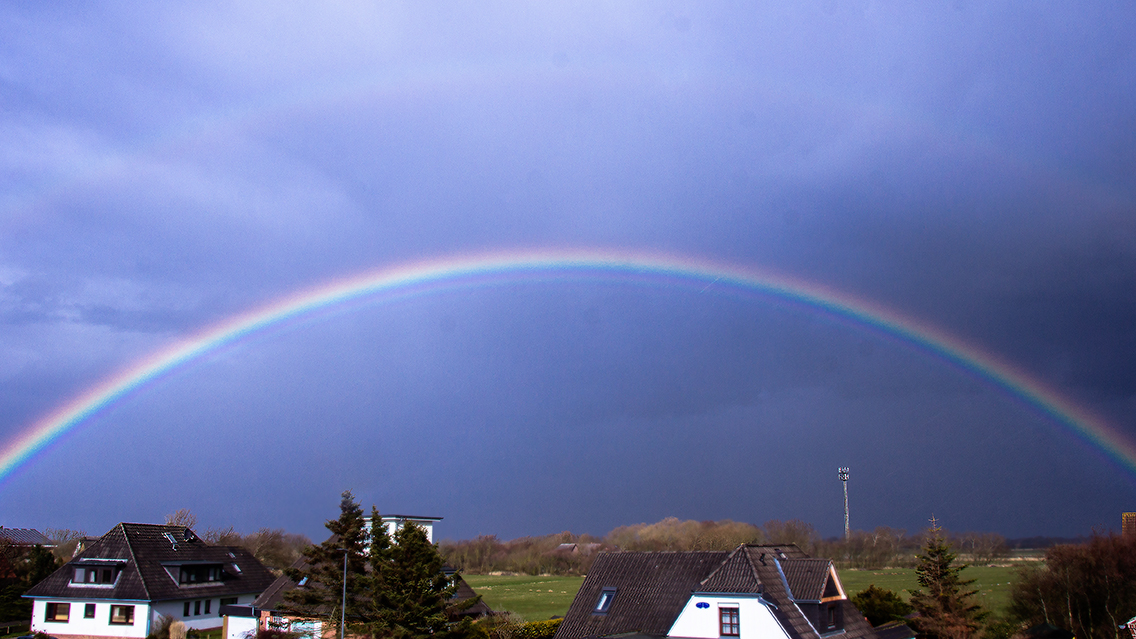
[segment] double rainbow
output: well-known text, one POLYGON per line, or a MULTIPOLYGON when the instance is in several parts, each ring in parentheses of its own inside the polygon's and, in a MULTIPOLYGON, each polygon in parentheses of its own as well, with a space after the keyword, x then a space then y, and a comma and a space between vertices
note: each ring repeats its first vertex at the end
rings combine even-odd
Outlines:
POLYGON ((717 287, 758 293, 819 309, 860 325, 884 331, 986 379, 1033 406, 1118 461, 1125 468, 1136 473, 1136 446, 1118 431, 1029 374, 930 325, 908 318, 881 306, 820 285, 781 275, 686 258, 619 252, 571 251, 500 253, 419 262, 373 271, 298 293, 227 320, 142 359, 47 414, 5 445, 0 456, 0 482, 86 419, 152 381, 203 356, 287 322, 305 319, 320 311, 341 308, 353 302, 371 302, 526 279, 559 281, 592 277, 613 278, 618 281, 694 286, 702 290, 717 287))

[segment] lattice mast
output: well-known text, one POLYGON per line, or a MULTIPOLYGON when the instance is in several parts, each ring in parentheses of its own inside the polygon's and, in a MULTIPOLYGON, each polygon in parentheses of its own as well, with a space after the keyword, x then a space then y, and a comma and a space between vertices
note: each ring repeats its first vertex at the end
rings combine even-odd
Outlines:
POLYGON ((842 467, 838 469, 839 477, 843 484, 844 502, 844 532, 846 541, 850 538, 848 489, 849 467, 842 467))

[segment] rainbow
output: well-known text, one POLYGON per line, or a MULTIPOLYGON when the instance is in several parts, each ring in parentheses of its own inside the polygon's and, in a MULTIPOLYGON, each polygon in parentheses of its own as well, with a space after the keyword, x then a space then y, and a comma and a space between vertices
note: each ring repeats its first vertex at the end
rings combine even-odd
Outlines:
POLYGON ((438 291, 527 280, 554 281, 604 276, 623 282, 655 283, 664 286, 683 284, 705 291, 712 288, 761 293, 780 300, 823 310, 859 325, 880 330, 915 345, 988 380, 1040 410, 1110 456, 1130 471, 1136 472, 1136 446, 1114 428, 1022 370, 943 331, 875 304, 820 285, 771 272, 754 270, 694 259, 654 254, 573 250, 486 254, 419 262, 372 271, 294 294, 222 322, 134 363, 41 418, 4 446, 0 458, 0 482, 71 429, 117 401, 179 367, 275 327, 316 317, 320 312, 345 308, 352 304, 399 299, 438 291))

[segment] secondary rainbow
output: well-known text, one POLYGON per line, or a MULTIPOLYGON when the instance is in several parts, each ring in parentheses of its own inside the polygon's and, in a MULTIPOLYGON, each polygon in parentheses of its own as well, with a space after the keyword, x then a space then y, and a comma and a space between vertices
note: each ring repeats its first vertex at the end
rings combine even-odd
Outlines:
POLYGON ((1020 369, 943 331, 880 306, 824 286, 779 274, 684 257, 604 251, 544 251, 484 254, 412 263, 373 271, 298 293, 229 319, 155 353, 112 376, 41 418, 4 446, 0 456, 0 482, 58 438, 108 406, 176 368, 273 327, 356 301, 366 301, 387 295, 395 298, 527 278, 567 279, 604 275, 622 281, 648 280, 664 284, 686 283, 704 290, 715 287, 755 292, 820 309, 864 326, 873 327, 918 346, 983 377, 1029 403, 1108 454, 1131 472, 1136 472, 1136 446, 1108 424, 1020 369))

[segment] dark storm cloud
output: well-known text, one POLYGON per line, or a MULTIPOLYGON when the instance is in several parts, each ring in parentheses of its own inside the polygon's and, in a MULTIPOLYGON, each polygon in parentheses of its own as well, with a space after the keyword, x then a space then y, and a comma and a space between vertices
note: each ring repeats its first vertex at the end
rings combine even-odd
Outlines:
MULTIPOLYGON (((0 364, 7 437, 93 382, 184 335, 288 293, 367 269, 443 255, 545 245, 664 251, 772 269, 883 304, 944 329, 1032 373, 1132 433, 1136 310, 1136 20, 1126 2, 1057 8, 965 3, 824 2, 687 8, 662 4, 420 5, 346 3, 319 7, 243 6, 7 5, 0 21, 0 364)), ((156 477, 187 440, 232 468, 232 481, 261 503, 250 513, 221 497, 212 483, 158 481, 130 515, 83 505, 83 516, 107 528, 119 519, 150 519, 187 504, 222 524, 294 526, 314 534, 312 517, 273 512, 285 486, 309 510, 351 485, 386 509, 446 509, 456 533, 536 534, 567 527, 592 530, 672 514, 715 519, 814 518, 823 530, 832 466, 851 464, 876 497, 864 521, 916 527, 940 504, 972 528, 1077 534, 1109 518, 1134 491, 1109 488, 1123 473, 995 385, 895 338, 808 308, 723 291, 576 282, 562 285, 482 289, 377 307, 274 331, 174 373, 94 419, 24 471, 2 498, 31 525, 86 526, 13 491, 49 481, 41 469, 71 463, 103 487, 126 490, 122 474, 74 456, 124 440, 138 441, 125 473, 156 477), (776 449, 770 473, 798 487, 781 499, 734 495, 707 500, 680 477, 699 476, 723 484, 776 449), (446 460, 476 460, 488 515, 467 507, 452 488, 427 489, 420 460, 433 444, 446 460), (1023 510, 1041 485, 1062 515, 1050 520, 1023 510), (918 477, 932 449, 957 484, 918 477), (280 477, 287 465, 336 469, 318 477, 280 477), (980 501, 984 480, 1005 483, 1005 491, 980 501), (552 513, 541 501, 558 490, 567 507, 552 513), (614 476, 626 490, 591 501, 614 476)))

